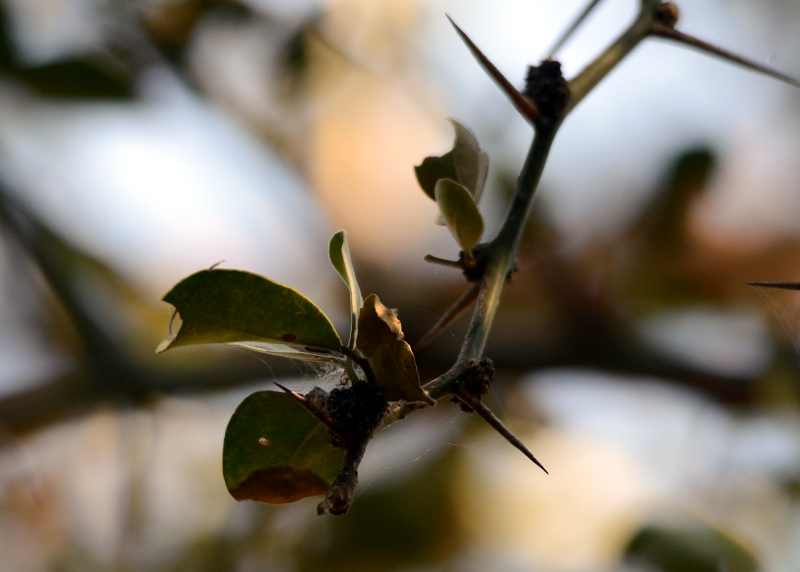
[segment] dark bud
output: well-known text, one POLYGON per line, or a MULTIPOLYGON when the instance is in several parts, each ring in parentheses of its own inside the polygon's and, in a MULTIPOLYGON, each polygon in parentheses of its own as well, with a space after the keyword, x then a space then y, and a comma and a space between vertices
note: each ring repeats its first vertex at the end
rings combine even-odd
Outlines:
POLYGON ((463 273, 467 280, 474 283, 480 282, 483 278, 485 274, 487 264, 490 258, 489 243, 482 243, 477 245, 473 248, 472 257, 468 259, 462 250, 459 255, 459 261, 463 269, 463 273))
POLYGON ((492 360, 485 358, 480 361, 475 363, 463 374, 462 383, 463 390, 471 396, 480 400, 488 393, 490 385, 494 377, 495 371, 492 360))
POLYGON ((526 82, 523 94, 532 100, 539 111, 538 121, 548 124, 555 124, 561 119, 562 115, 568 104, 570 96, 569 86, 563 75, 560 62, 553 60, 545 60, 538 66, 530 66, 527 73, 526 82))
POLYGON ((662 2, 656 7, 655 18, 656 22, 671 29, 675 28, 679 20, 680 14, 678 6, 672 2, 662 2))
MULTIPOLYGON (((495 371, 492 360, 487 357, 479 361, 472 361, 469 366, 461 376, 461 391, 458 393, 466 398, 471 398, 477 401, 481 401, 488 392, 492 381, 494 379, 495 371)), ((462 411, 466 413, 470 413, 474 411, 465 400, 454 397, 453 402, 459 405, 462 411)))
POLYGON ((358 441, 371 435, 382 419, 385 413, 387 405, 383 388, 375 384, 367 383, 356 383, 351 386, 334 388, 330 393, 327 402, 327 410, 332 420, 336 433, 343 436, 347 439, 358 441))

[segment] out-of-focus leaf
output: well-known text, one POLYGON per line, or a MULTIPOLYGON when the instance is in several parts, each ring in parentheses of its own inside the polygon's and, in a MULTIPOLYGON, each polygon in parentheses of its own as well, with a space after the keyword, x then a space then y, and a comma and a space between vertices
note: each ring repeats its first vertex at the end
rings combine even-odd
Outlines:
POLYGON ((464 186, 450 179, 441 179, 436 183, 435 197, 443 218, 451 233, 464 251, 469 252, 478 242, 483 234, 484 226, 482 217, 472 196, 464 186))
POLYGON ((365 299, 359 315, 359 335, 356 346, 367 358, 378 384, 382 386, 387 400, 425 401, 432 402, 431 398, 422 389, 414 355, 409 344, 404 339, 401 324, 395 311, 384 306, 376 294, 371 294, 365 299))
POLYGON ((91 54, 74 55, 40 65, 29 65, 19 57, 15 41, 13 19, 9 17, 13 10, 4 3, 0 3, 0 76, 12 79, 41 95, 55 98, 92 99, 131 99, 134 94, 134 80, 129 73, 112 63, 111 59, 97 53, 91 54))
POLYGON ((348 345, 351 349, 355 347, 358 331, 358 314, 363 303, 362 293, 355 274, 350 251, 345 232, 339 230, 331 239, 329 246, 329 256, 332 264, 349 291, 351 316, 350 331, 348 345))
POLYGON ((184 345, 211 343, 256 342, 272 343, 304 350, 305 346, 336 351, 341 348, 341 341, 330 320, 318 307, 296 290, 251 273, 242 271, 213 269, 197 272, 179 283, 165 295, 164 300, 175 307, 183 322, 176 334, 159 345, 157 352, 184 345))
POLYGON ((223 472, 227 488, 236 500, 254 500, 276 504, 289 503, 306 497, 325 494, 343 465, 344 451, 332 445, 327 429, 314 415, 299 404, 289 394, 272 391, 261 391, 250 395, 238 406, 226 429, 223 451, 223 472))
POLYGON ((647 526, 638 532, 630 542, 626 550, 626 557, 637 562, 641 562, 661 572, 718 572, 722 570, 729 572, 754 572, 759 569, 758 562, 750 551, 731 537, 718 530, 701 526, 684 529, 668 528, 660 526, 647 526))
MULTIPOLYGON (((685 149, 669 163, 660 183, 648 202, 643 205, 640 218, 636 225, 636 232, 655 249, 667 251, 669 257, 674 258, 676 252, 686 248, 688 221, 691 215, 691 210, 701 196, 707 191, 709 182, 713 176, 718 162, 714 153, 709 147, 702 146, 685 149)), ((661 267, 660 259, 656 264, 661 267)))
POLYGON ((415 167, 416 177, 422 189, 431 199, 435 200, 435 186, 440 179, 447 178, 457 181, 467 188, 472 195, 476 203, 480 200, 487 178, 489 165, 488 155, 482 150, 474 134, 467 128, 458 122, 451 119, 456 135, 455 142, 452 150, 441 156, 433 156, 425 158, 421 165, 415 167))
POLYGON ((234 25, 245 25, 258 17, 246 1, 234 0, 182 0, 178 2, 159 2, 149 3, 148 8, 142 11, 142 22, 152 41, 167 60, 176 65, 186 65, 186 54, 191 48, 193 38, 199 25, 211 21, 222 21, 234 25))

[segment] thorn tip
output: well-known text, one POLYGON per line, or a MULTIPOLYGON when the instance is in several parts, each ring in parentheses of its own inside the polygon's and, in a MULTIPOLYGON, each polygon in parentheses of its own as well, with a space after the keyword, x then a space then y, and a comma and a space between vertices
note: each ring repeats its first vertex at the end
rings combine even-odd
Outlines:
POLYGON ((456 23, 448 14, 445 14, 448 19, 462 40, 483 69, 506 95, 520 114, 528 121, 533 124, 539 115, 538 109, 534 102, 520 93, 456 23))
POLYGON ((756 62, 693 36, 661 24, 655 24, 652 31, 654 36, 674 41, 682 45, 694 48, 703 52, 717 57, 755 72, 766 75, 800 89, 800 81, 780 71, 756 62))

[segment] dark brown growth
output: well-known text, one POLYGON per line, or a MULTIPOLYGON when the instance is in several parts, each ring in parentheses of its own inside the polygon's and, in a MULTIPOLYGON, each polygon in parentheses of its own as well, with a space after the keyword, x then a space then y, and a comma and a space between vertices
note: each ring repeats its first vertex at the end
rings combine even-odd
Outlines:
POLYGON ((366 449, 367 444, 383 418, 388 405, 382 386, 370 383, 356 383, 347 387, 340 387, 332 390, 327 399, 327 411, 332 420, 334 429, 331 434, 333 444, 345 450, 344 465, 331 487, 327 489, 325 498, 317 507, 318 514, 342 515, 347 513, 352 503, 358 481, 358 468, 366 449))
MULTIPOLYGON (((366 383, 356 383, 351 386, 334 388, 329 394, 327 404, 327 411, 333 423, 335 432, 348 441, 357 441, 363 438, 368 438, 379 424, 386 410, 387 404, 382 387, 376 384, 366 383)), ((347 443, 333 443, 339 446, 347 446, 347 443)))
MULTIPOLYGON (((495 371, 492 360, 487 357, 471 367, 466 369, 461 381, 463 393, 475 399, 480 400, 488 393, 491 383, 494 377, 495 371)), ((469 413, 474 411, 467 403, 462 400, 456 400, 462 410, 469 413)))
POLYGON ((679 21, 680 13, 678 6, 672 2, 663 2, 656 8, 655 19, 658 23, 669 28, 674 28, 679 21))
POLYGON ((545 60, 538 66, 530 66, 527 73, 526 82, 523 94, 534 102, 540 114, 536 122, 553 125, 559 122, 569 102, 570 96, 569 84, 563 75, 560 62, 553 60, 545 60))

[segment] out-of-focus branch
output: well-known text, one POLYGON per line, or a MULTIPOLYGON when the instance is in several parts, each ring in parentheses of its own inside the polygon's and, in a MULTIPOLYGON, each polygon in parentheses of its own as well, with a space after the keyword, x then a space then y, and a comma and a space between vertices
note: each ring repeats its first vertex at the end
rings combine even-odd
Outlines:
POLYGON ((120 322, 118 314, 108 312, 103 305, 94 303, 96 298, 107 293, 95 291, 86 271, 73 261, 82 258, 76 250, 38 219, 28 207, 21 202, 5 182, 0 181, 0 227, 37 266, 76 329, 81 343, 80 369, 69 374, 0 398, 0 437, 17 436, 78 416, 104 403, 112 403, 124 406, 148 403, 158 395, 217 390, 254 382, 264 376, 263 364, 250 362, 238 368, 227 363, 222 367, 202 367, 179 373, 151 370, 130 353, 126 324, 120 322))
POLYGON ((270 364, 270 371, 266 372, 263 363, 250 359, 225 360, 220 363, 199 368, 190 368, 174 371, 144 370, 143 383, 147 390, 148 400, 140 399, 140 392, 124 385, 95 383, 87 372, 78 371, 33 385, 27 384, 25 388, 0 398, 0 447, 14 440, 44 429, 79 418, 101 407, 111 407, 121 409, 145 406, 155 402, 158 398, 176 396, 198 396, 268 383, 267 375, 287 377, 297 373, 288 362, 278 361, 270 364))
POLYGON ((603 0, 590 0, 590 1, 565 31, 561 34, 548 52, 547 59, 551 59, 555 57, 556 54, 573 35, 577 30, 600 3, 603 0))
POLYGON ((103 306, 95 303, 80 269, 72 267, 67 259, 74 249, 37 219, 9 188, 5 182, 0 181, 0 222, 25 253, 31 258, 42 273, 77 330, 83 344, 84 358, 97 383, 102 386, 125 385, 132 396, 136 392, 140 398, 144 388, 140 382, 141 372, 139 366, 126 352, 124 340, 125 325, 118 322, 118 317, 103 311, 103 306))

